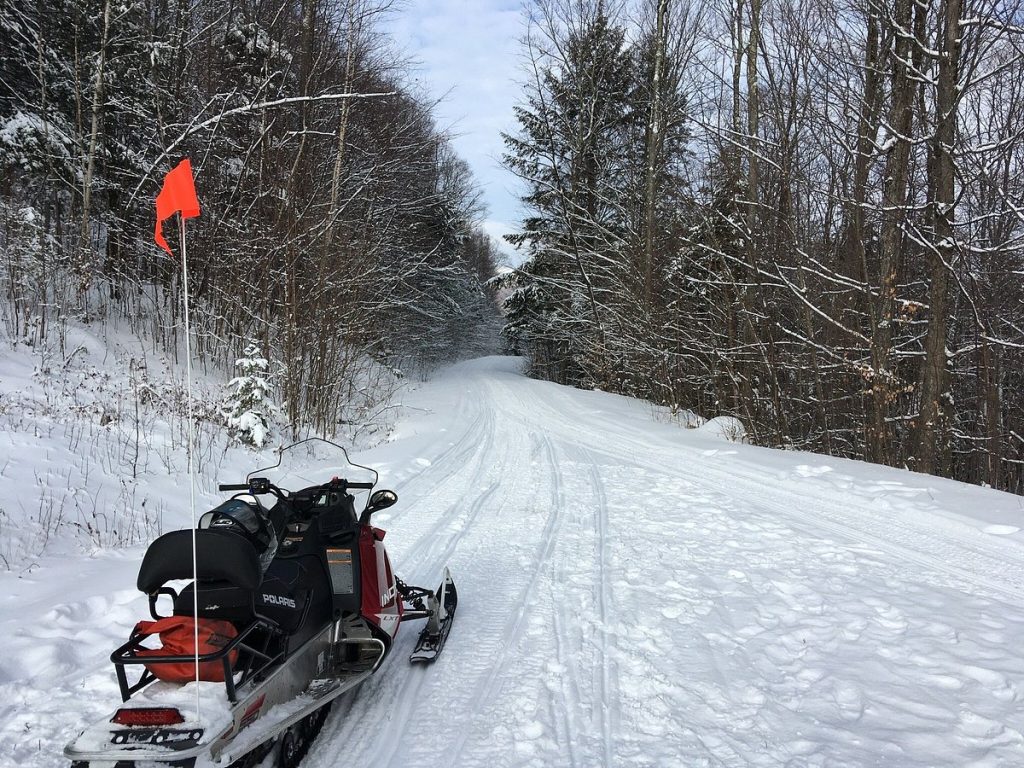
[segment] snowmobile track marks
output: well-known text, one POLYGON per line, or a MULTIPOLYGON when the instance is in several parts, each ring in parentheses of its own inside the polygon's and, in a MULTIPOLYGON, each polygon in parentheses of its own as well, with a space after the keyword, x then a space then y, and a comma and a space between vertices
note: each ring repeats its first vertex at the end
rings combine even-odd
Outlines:
MULTIPOLYGON (((966 583, 991 590, 1016 606, 1024 606, 1024 562, 1011 544, 997 541, 977 531, 961 531, 970 541, 960 538, 951 544, 952 535, 943 536, 890 515, 880 517, 869 500, 835 490, 805 488, 800 495, 766 485, 764 476, 744 471, 743 461, 733 461, 722 469, 707 461, 701 450, 692 447, 693 470, 683 471, 645 460, 657 440, 648 435, 638 438, 628 431, 618 429, 614 448, 606 442, 606 435, 586 427, 586 421, 576 420, 548 402, 538 400, 528 411, 553 432, 576 444, 585 444, 592 453, 663 475, 670 475, 686 481, 701 489, 730 498, 756 498, 758 508, 770 511, 798 526, 805 523, 795 510, 792 501, 795 496, 804 508, 809 500, 816 500, 813 525, 852 541, 868 545, 966 583), (945 556, 930 556, 928 552, 942 552, 945 556)), ((671 450, 680 450, 676 442, 668 442, 671 450)))
POLYGON ((589 450, 583 449, 582 453, 587 462, 590 480, 592 484, 597 503, 594 514, 596 541, 598 577, 598 609, 601 663, 601 673, 599 697, 601 708, 601 729, 604 765, 613 765, 612 730, 611 714, 613 707, 612 683, 613 673, 610 660, 608 643, 609 623, 611 619, 612 591, 608 574, 609 523, 607 498, 597 463, 589 450))
MULTIPOLYGON (((547 466, 555 468, 549 513, 539 539, 539 546, 536 556, 532 560, 532 572, 516 603, 519 607, 508 619, 500 634, 502 641, 495 656, 489 660, 489 671, 485 680, 478 687, 466 711, 480 712, 497 693, 510 651, 521 639, 529 610, 529 605, 544 572, 550 570, 552 556, 559 538, 558 533, 564 521, 557 501, 562 497, 561 478, 557 470, 558 460, 552 440, 545 434, 541 434, 548 462, 547 466)), ((470 733, 468 729, 461 729, 449 756, 449 764, 458 766, 470 733)))

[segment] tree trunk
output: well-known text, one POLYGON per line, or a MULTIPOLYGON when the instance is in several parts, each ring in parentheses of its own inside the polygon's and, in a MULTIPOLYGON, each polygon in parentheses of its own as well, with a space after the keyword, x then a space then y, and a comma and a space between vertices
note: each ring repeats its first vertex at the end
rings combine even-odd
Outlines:
POLYGON ((871 461, 886 464, 894 463, 898 454, 889 422, 891 401, 896 397, 894 384, 895 374, 891 367, 897 286, 902 269, 903 226, 906 213, 914 92, 909 63, 912 42, 909 36, 912 14, 912 0, 895 0, 892 11, 891 100, 888 125, 890 147, 887 154, 882 195, 882 223, 879 247, 879 284, 872 329, 870 385, 872 412, 867 434, 866 457, 871 461))
POLYGON ((868 16, 864 61, 864 86, 858 120, 856 154, 853 160, 853 172, 844 247, 845 271, 847 275, 866 283, 869 275, 866 265, 865 203, 867 199, 867 185, 873 152, 878 132, 878 112, 881 93, 880 84, 880 61, 879 20, 875 15, 868 16))
POLYGON ((654 253, 655 245, 657 173, 661 163, 661 151, 664 135, 664 124, 662 104, 662 95, 667 39, 669 0, 658 0, 654 49, 654 65, 651 86, 651 99, 647 129, 644 210, 644 234, 642 272, 641 276, 645 316, 650 319, 653 313, 653 296, 655 285, 654 253))
POLYGON ((75 266, 80 283, 79 287, 83 293, 90 286, 92 262, 90 254, 90 224, 92 191, 99 137, 99 124, 102 116, 104 95, 104 74, 109 36, 111 1, 107 0, 104 4, 102 36, 97 66, 91 112, 90 137, 87 153, 87 161, 82 180, 82 201, 81 226, 75 266))
POLYGON ((930 474, 944 471, 946 467, 949 391, 949 378, 946 347, 949 308, 950 271, 956 252, 954 225, 955 173, 953 150, 957 133, 957 108, 959 103, 960 19, 963 0, 942 0, 938 73, 935 102, 936 127, 929 148, 928 187, 933 196, 928 207, 932 238, 927 251, 930 280, 930 306, 928 328, 924 344, 925 357, 920 380, 920 410, 917 423, 916 469, 930 474))

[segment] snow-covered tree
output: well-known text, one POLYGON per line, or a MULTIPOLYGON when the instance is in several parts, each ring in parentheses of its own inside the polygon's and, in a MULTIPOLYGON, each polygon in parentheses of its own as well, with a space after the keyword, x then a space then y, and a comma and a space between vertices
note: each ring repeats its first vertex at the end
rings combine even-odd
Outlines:
POLYGON ((514 241, 528 258, 503 285, 508 289, 506 333, 511 348, 530 356, 533 374, 580 386, 596 386, 741 418, 754 442, 818 450, 1023 490, 1024 440, 1009 425, 1024 412, 1020 372, 1023 368, 1024 143, 1018 139, 1024 100, 1021 52, 1020 2, 953 0, 840 3, 828 0, 673 3, 662 0, 533 0, 524 42, 528 73, 514 131, 506 135, 506 165, 524 181, 526 214, 514 241))
POLYGON ((239 375, 232 379, 227 386, 230 391, 222 407, 222 412, 226 418, 226 424, 231 432, 240 442, 260 449, 265 445, 271 431, 271 417, 278 410, 269 397, 269 361, 261 355, 257 346, 251 342, 244 350, 244 356, 236 360, 236 367, 239 375))
POLYGON ((631 118, 629 94, 634 84, 634 70, 626 39, 626 30, 601 1, 572 5, 554 2, 540 2, 528 38, 533 73, 522 105, 516 108, 517 132, 505 134, 505 164, 525 182, 528 191, 523 200, 528 209, 521 233, 509 239, 526 249, 529 258, 520 271, 518 289, 507 303, 509 335, 528 342, 533 364, 554 380, 587 386, 607 383, 609 368, 607 336, 613 306, 623 287, 616 274, 626 240, 621 195, 625 186, 624 141, 631 118))

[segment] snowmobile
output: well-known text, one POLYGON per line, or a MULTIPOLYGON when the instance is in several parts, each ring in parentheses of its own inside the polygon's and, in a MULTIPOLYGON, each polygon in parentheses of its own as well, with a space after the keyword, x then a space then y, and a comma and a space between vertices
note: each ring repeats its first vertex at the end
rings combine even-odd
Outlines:
POLYGON ((441 654, 457 608, 457 591, 447 567, 436 591, 408 585, 395 576, 383 544, 384 531, 371 525, 372 514, 396 504, 397 494, 389 490, 375 490, 377 471, 352 463, 343 447, 316 437, 281 448, 277 464, 250 473, 245 483, 219 486, 234 496, 201 517, 197 528, 168 532, 151 543, 143 558, 136 585, 148 598, 153 621, 140 621, 126 643, 111 653, 123 703, 112 715, 86 729, 63 750, 75 768, 139 768, 147 766, 252 768, 267 761, 276 768, 296 768, 322 725, 332 702, 374 674, 389 653, 401 623, 426 619, 409 661, 428 664, 441 654), (268 473, 281 467, 284 454, 315 442, 341 449, 347 465, 373 473, 373 481, 352 481, 338 477, 291 492, 269 480, 268 473), (370 491, 365 507, 357 514, 353 492, 370 491), (193 572, 193 540, 197 566, 193 572))

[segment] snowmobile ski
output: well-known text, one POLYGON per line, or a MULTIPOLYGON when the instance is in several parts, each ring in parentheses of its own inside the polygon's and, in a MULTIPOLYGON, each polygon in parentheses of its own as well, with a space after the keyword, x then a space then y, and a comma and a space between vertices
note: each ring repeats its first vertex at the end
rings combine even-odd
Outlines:
POLYGON ((457 591, 449 571, 445 567, 444 578, 435 594, 434 609, 419 637, 410 658, 411 663, 429 663, 435 661, 442 651, 452 626, 458 601, 457 591))

